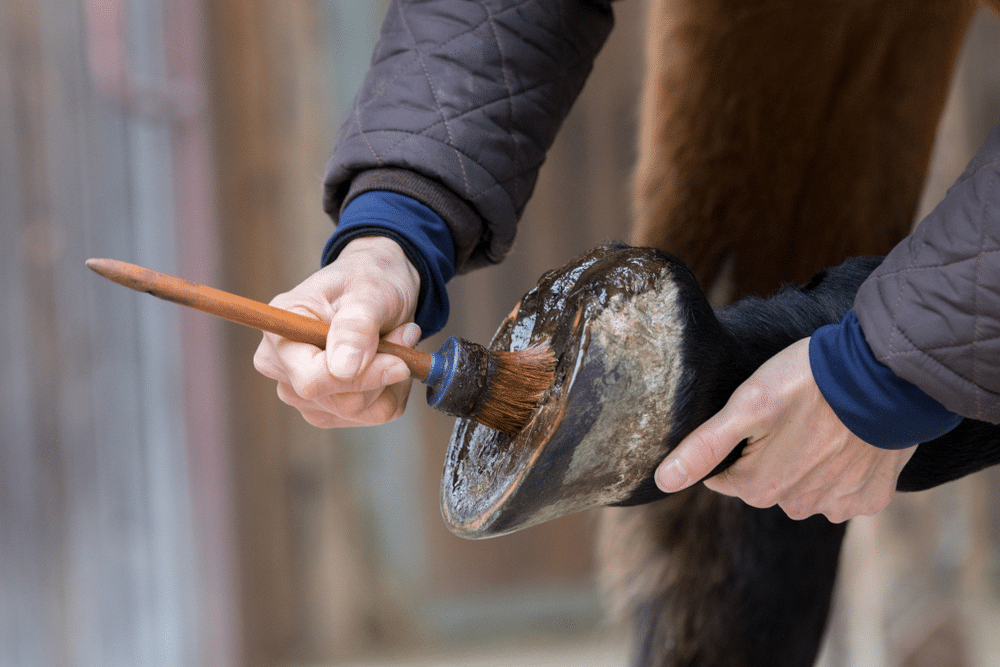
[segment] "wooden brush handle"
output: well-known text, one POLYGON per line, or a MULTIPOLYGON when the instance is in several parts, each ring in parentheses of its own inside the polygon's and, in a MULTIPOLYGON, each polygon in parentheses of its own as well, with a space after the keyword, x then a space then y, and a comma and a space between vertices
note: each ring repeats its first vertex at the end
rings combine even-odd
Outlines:
MULTIPOLYGON (((329 324, 318 319, 302 315, 220 290, 122 261, 110 259, 88 259, 86 266, 106 278, 131 289, 151 294, 157 297, 263 331, 274 333, 293 341, 310 344, 325 350, 329 324)), ((432 358, 431 354, 380 339, 377 351, 399 357, 408 367, 413 377, 422 381, 428 377, 432 358)))

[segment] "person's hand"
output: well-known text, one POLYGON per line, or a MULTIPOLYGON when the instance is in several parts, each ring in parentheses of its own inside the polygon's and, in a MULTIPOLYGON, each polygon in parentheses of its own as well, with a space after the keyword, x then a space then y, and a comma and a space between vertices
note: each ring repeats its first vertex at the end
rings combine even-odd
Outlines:
POLYGON ((711 490, 743 499, 747 504, 761 508, 779 505, 791 519, 801 519, 819 513, 838 523, 860 515, 874 515, 890 503, 899 474, 917 447, 900 450, 877 449, 852 434, 838 419, 817 387, 810 371, 807 338, 790 346, 763 365, 736 390, 722 410, 688 435, 657 468, 655 480, 662 491, 676 492, 704 478, 744 439, 750 440, 739 459, 727 469, 703 482, 711 490))
POLYGON ((294 342, 266 332, 254 356, 254 365, 259 372, 278 381, 278 397, 298 409, 310 424, 324 428, 378 424, 397 418, 404 411, 412 380, 405 364, 394 356, 375 353, 380 336, 412 348, 420 338, 420 327, 412 322, 419 292, 419 275, 396 242, 384 237, 363 237, 350 242, 336 260, 311 276, 290 291, 274 298, 270 305, 322 319, 331 323, 325 351, 310 345, 294 342))

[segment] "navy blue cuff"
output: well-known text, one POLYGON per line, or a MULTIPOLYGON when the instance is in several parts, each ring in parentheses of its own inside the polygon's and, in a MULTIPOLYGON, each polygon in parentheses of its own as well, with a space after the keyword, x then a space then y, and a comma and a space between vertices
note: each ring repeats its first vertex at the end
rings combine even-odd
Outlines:
POLYGON ((449 305, 445 283, 454 275, 455 267, 454 247, 451 234, 443 219, 431 209, 416 200, 401 194, 384 191, 368 191, 353 199, 342 212, 336 232, 330 237, 322 253, 322 267, 332 263, 350 241, 365 236, 385 236, 396 241, 420 275, 420 290, 415 321, 421 328, 423 339, 439 331, 445 326, 449 315, 449 305))
POLYGON ((890 368, 876 359, 865 338, 855 313, 852 309, 840 324, 826 325, 811 336, 809 351, 812 373, 821 392, 837 416, 851 432, 869 444, 886 449, 901 449, 934 439, 950 431, 962 421, 962 417, 950 411, 915 385, 895 375, 890 368))

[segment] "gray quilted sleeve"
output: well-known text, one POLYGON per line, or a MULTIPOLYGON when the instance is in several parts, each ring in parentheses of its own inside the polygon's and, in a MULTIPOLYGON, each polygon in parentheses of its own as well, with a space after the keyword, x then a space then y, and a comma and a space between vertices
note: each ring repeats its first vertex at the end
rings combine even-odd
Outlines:
POLYGON ((934 211, 918 225, 914 233, 895 248, 863 286, 856 297, 855 310, 867 340, 878 358, 902 378, 912 382, 949 409, 966 417, 1000 424, 1000 126, 993 131, 978 154, 934 211))
POLYGON ((517 222, 533 190, 538 170, 561 124, 589 74, 594 59, 612 29, 613 17, 608 2, 575 0, 395 0, 390 4, 369 72, 343 124, 326 173, 325 209, 336 219, 345 202, 365 190, 386 189, 410 195, 437 210, 453 232, 459 271, 500 261, 513 243, 517 222))

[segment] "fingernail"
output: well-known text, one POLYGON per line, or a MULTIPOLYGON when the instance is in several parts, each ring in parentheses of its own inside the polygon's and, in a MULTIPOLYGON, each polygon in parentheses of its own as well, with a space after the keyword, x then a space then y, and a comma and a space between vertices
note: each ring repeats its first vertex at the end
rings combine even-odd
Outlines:
POLYGON ((346 345, 338 345, 330 355, 328 364, 330 372, 335 376, 341 378, 349 378, 354 376, 357 372, 360 366, 361 358, 361 354, 360 350, 352 346, 346 345))
POLYGON ((688 478, 688 472, 680 460, 676 459, 659 467, 656 472, 655 479, 657 485, 663 492, 671 492, 679 490, 687 484, 688 478))
POLYGON ((403 334, 403 340, 404 344, 410 347, 414 346, 419 342, 421 334, 421 328, 416 323, 409 323, 403 334))
POLYGON ((382 383, 387 386, 401 382, 405 380, 410 376, 410 372, 407 366, 403 363, 398 363, 388 368, 383 374, 382 383))

